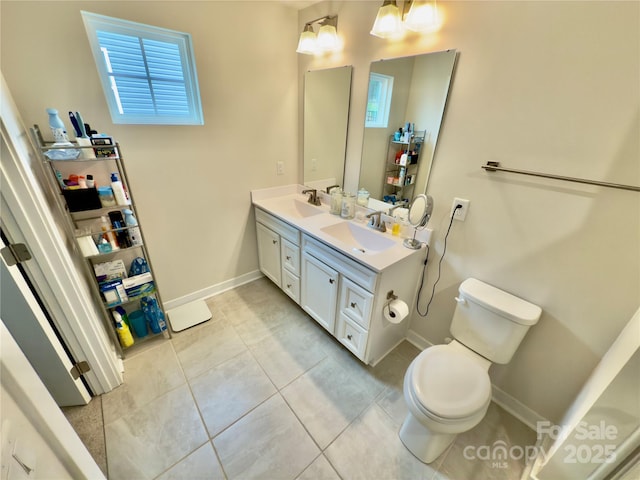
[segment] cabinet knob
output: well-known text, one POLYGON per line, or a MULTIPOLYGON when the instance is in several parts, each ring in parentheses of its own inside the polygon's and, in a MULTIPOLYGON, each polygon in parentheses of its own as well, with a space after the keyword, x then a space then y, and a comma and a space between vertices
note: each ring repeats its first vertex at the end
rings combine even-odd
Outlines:
POLYGON ((352 340, 352 335, 350 334, 348 334, 347 337, 348 340, 352 340))
POLYGON ((336 281, 332 278, 330 278, 329 281, 330 284, 332 284, 336 281))
POLYGON ((355 302, 351 302, 350 304, 351 308, 355 308, 357 305, 357 303, 355 302))
POLYGON ((272 242, 273 244, 277 244, 277 240, 272 240, 272 242))
POLYGON ((287 288, 289 289, 293 286, 291 284, 287 284, 287 288))
POLYGON ((291 260, 291 256, 286 256, 286 260, 291 260))

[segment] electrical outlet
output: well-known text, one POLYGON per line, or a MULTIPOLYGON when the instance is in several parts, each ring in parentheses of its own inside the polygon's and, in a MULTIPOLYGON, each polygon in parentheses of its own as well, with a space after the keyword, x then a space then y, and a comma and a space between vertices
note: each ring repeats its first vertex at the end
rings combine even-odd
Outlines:
POLYGON ((452 206, 452 214, 455 220, 464 221, 466 217, 469 208, 470 202, 469 200, 459 198, 455 197, 452 206), (459 205, 463 206, 457 209, 455 207, 459 205))
POLYGON ((284 162, 282 161, 278 161, 277 164, 277 175, 283 175, 284 173, 284 162))

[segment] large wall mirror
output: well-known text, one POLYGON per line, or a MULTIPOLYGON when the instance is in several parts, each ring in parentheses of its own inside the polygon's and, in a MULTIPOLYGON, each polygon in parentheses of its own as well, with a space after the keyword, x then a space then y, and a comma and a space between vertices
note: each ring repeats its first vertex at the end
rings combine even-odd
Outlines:
POLYGON ((378 61, 371 63, 359 186, 369 191, 372 198, 394 204, 411 201, 416 195, 425 193, 442 121, 457 55, 455 49, 419 55, 378 61), (406 131, 407 122, 413 127, 412 133, 399 136, 399 129, 406 131))
POLYGON ((340 67, 306 72, 304 80, 303 161, 304 165, 304 184, 320 188, 336 184, 343 185, 350 97, 351 88, 352 70, 351 66, 340 67))

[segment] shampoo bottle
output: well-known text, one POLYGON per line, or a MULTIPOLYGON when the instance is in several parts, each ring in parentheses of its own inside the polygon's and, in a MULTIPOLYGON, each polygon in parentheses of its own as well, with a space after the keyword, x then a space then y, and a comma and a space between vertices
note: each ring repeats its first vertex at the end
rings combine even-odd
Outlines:
POLYGON ((58 115, 58 110, 51 108, 46 108, 49 118, 49 125, 51 129, 55 143, 68 143, 69 139, 64 124, 58 115))
POLYGON ((137 246, 143 244, 141 233, 136 219, 133 214, 132 210, 128 209, 124 209, 123 212, 125 216, 125 223, 128 228, 128 233, 130 241, 132 246, 137 246))
POLYGON ((117 205, 121 205, 121 206, 131 204, 125 192, 122 182, 118 178, 118 174, 114 172, 111 175, 111 185, 117 205))

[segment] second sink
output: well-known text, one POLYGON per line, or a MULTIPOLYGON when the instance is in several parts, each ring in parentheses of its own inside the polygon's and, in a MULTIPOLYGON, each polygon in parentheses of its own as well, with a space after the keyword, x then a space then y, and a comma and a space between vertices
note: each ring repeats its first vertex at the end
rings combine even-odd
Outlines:
POLYGON ((371 252, 377 253, 392 247, 396 244, 392 239, 387 238, 381 234, 359 226, 350 222, 341 222, 321 228, 322 232, 347 245, 364 253, 371 252))

